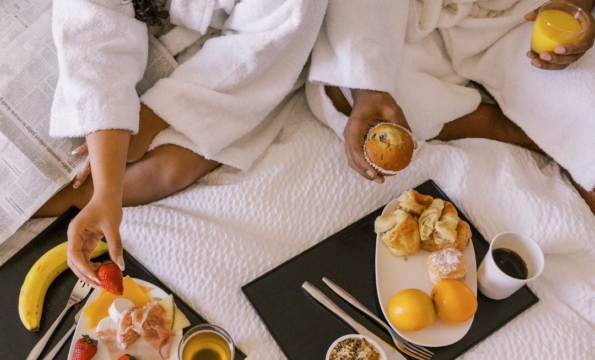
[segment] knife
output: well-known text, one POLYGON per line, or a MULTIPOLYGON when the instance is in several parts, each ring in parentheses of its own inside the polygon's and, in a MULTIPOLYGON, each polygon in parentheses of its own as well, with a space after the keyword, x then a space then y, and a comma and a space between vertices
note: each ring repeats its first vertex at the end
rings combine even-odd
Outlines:
POLYGON ((351 317, 319 290, 314 286, 308 282, 306 282, 301 286, 308 294, 336 315, 345 322, 359 334, 366 336, 374 340, 382 349, 386 355, 388 360, 401 360, 406 358, 400 354, 397 350, 360 324, 351 317))
POLYGON ((64 345, 74 331, 81 315, 83 308, 82 306, 81 308, 76 314, 74 318, 74 323, 71 327, 55 346, 52 349, 43 359, 44 360, 53 360, 64 345))

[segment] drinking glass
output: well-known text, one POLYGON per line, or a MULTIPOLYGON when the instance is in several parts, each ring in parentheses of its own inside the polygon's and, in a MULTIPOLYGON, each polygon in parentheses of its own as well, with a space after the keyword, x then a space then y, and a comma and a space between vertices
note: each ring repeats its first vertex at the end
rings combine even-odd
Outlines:
MULTIPOLYGON (((225 360, 233 360, 235 357, 235 346, 231 337, 226 331, 219 327, 211 324, 200 324, 189 329, 182 338, 178 350, 178 356, 180 360, 184 360, 186 358, 194 359, 199 354, 188 354, 184 351, 187 346, 190 351, 193 347, 193 343, 199 336, 207 334, 214 334, 221 338, 217 342, 217 347, 225 346, 225 348, 229 347, 229 353, 225 352, 229 355, 229 359, 219 356, 220 352, 218 351, 209 352, 209 354, 202 355, 210 359, 225 360)), ((211 349, 208 347, 201 347, 200 350, 211 349)))
POLYGON ((589 18, 584 10, 574 5, 562 2, 550 1, 542 6, 535 21, 531 41, 531 50, 540 55, 543 51, 554 52, 555 47, 562 44, 571 44, 578 40, 588 28, 589 24, 589 18))

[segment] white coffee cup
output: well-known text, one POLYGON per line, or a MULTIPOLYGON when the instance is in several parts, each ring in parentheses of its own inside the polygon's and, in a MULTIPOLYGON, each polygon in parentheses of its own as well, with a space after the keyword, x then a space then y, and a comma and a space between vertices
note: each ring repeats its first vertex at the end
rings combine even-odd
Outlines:
POLYGON ((478 270, 477 277, 480 292, 489 298, 496 300, 504 299, 510 296, 521 287, 539 276, 543 269, 544 265, 544 257, 543 253, 537 244, 529 237, 520 233, 510 232, 505 232, 496 236, 491 243, 488 251, 478 270), (502 248, 508 249, 517 253, 524 261, 527 267, 528 273, 526 279, 518 279, 510 276, 503 272, 497 265, 493 257, 493 250, 502 248))

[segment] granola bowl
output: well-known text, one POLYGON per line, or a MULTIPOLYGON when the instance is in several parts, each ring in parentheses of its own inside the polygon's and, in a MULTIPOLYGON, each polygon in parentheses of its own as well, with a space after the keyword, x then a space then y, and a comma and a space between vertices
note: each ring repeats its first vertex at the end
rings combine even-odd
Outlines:
POLYGON ((334 341, 327 351, 325 360, 346 360, 350 359, 367 360, 387 360, 386 355, 377 343, 368 337, 357 334, 349 334, 341 337, 334 341))

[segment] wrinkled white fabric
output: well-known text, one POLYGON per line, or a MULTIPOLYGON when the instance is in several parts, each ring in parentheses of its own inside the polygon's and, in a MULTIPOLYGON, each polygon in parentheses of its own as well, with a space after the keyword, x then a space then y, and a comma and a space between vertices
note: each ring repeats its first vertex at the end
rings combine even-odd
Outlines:
POLYGON ((384 21, 384 27, 369 24, 367 17, 361 16, 362 21, 349 23, 356 31, 348 32, 344 30, 345 24, 325 21, 321 34, 334 34, 331 42, 317 41, 312 59, 319 53, 334 53, 335 57, 322 65, 313 61, 307 89, 308 100, 315 115, 341 136, 348 118, 335 110, 324 92, 323 85, 329 84, 346 88, 372 89, 391 93, 402 108, 414 134, 420 139, 431 139, 438 135, 444 124, 474 111, 480 103, 482 96, 474 89, 464 87, 470 79, 482 84, 496 100, 506 115, 517 124, 547 153, 572 174, 573 178, 586 189, 595 189, 595 153, 591 134, 595 133, 595 50, 591 50, 577 62, 562 71, 545 71, 533 67, 525 54, 529 50, 532 23, 524 21, 524 15, 543 4, 545 0, 426 0, 394 1, 389 3, 389 9, 374 10, 362 2, 354 4, 352 9, 343 5, 341 0, 330 0, 327 19, 335 12, 339 18, 347 9, 356 13, 373 13, 382 20, 386 14, 393 14, 397 23, 402 22, 403 12, 408 11, 407 28, 384 21), (389 79, 394 79, 394 88, 388 90, 386 79, 374 72, 370 77, 353 70, 346 83, 344 73, 351 68, 342 59, 351 57, 359 53, 357 63, 365 63, 364 57, 389 79), (378 58, 393 57, 393 64, 398 64, 397 75, 393 76, 392 69, 378 65, 378 58), (392 48, 378 47, 372 39, 389 38, 397 44, 392 48), (340 68, 333 71, 323 71, 334 66, 340 68), (364 44, 357 47, 344 44, 364 44))
MULTIPOLYGON (((326 7, 326 0, 292 0, 286 1, 248 0, 237 3, 233 0, 173 0, 168 3, 172 24, 184 26, 186 30, 174 29, 171 36, 165 35, 164 41, 170 50, 181 51, 199 34, 205 34, 210 26, 222 29, 222 36, 212 38, 195 54, 178 67, 170 77, 160 80, 142 96, 141 100, 173 127, 160 136, 161 142, 180 145, 206 157, 246 171, 270 144, 283 124, 283 118, 275 116, 294 88, 318 34, 326 7)), ((52 136, 82 136, 98 130, 117 129, 138 130, 139 101, 133 87, 141 77, 147 60, 147 25, 135 20, 131 2, 123 4, 109 0, 56 0, 54 4, 54 30, 60 65, 60 79, 53 106, 51 132, 52 136)))
MULTIPOLYGON (((364 179, 351 170, 344 159, 344 144, 334 133, 315 119, 304 102, 302 94, 284 111, 285 125, 268 152, 246 173, 224 165, 189 188, 153 204, 125 209, 121 230, 125 248, 161 280, 208 320, 225 328, 251 360, 283 359, 282 354, 253 309, 241 292, 240 287, 385 204, 402 192, 429 179, 434 179, 488 240, 504 230, 526 233, 539 243, 545 254, 546 264, 542 275, 530 285, 540 298, 540 302, 466 353, 462 359, 585 359, 595 351, 595 309, 592 302, 595 289, 592 266, 595 261, 595 218, 555 163, 521 148, 487 140, 471 139, 448 143, 432 142, 423 144, 410 167, 380 185, 364 179)), ((14 239, 19 239, 35 227, 29 223, 14 239)), ((15 247, 12 238, 6 246, 15 247)))

